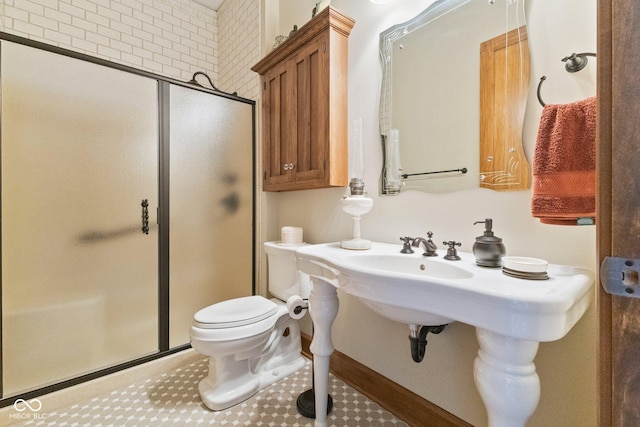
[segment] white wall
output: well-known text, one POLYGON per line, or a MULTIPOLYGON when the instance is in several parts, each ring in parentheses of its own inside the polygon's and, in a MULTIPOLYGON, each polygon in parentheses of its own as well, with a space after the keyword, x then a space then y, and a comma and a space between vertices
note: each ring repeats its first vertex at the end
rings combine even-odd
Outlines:
MULTIPOLYGON (((399 236, 423 236, 432 229, 437 240, 457 240, 463 243, 461 250, 468 252, 481 230, 472 222, 493 217, 495 233, 503 238, 509 254, 541 257, 556 263, 579 265, 595 269, 595 227, 565 227, 542 225, 530 215, 530 191, 502 193, 481 189, 469 190, 445 194, 429 194, 409 191, 394 197, 380 197, 378 185, 382 156, 378 134, 378 109, 381 73, 378 55, 378 34, 394 23, 407 20, 431 4, 432 0, 393 0, 385 5, 374 5, 367 0, 333 0, 332 5, 356 20, 349 42, 349 119, 363 118, 366 159, 365 181, 369 195, 374 199, 374 210, 362 219, 363 236, 376 241, 399 243, 399 236)), ((425 361, 417 365, 410 358, 407 326, 383 319, 373 313, 351 297, 340 295, 341 310, 333 329, 334 343, 339 350, 476 426, 487 424, 484 407, 473 383, 472 365, 477 349, 474 328, 461 324, 451 324, 443 334, 430 337, 425 361)), ((525 151, 531 160, 541 108, 534 95, 539 76, 545 73, 548 77, 543 88, 543 95, 547 103, 571 102, 595 94, 595 61, 591 61, 588 69, 576 74, 567 74, 560 59, 573 52, 596 51, 596 5, 595 0, 528 0, 529 36, 532 59, 532 84, 525 123, 525 151)), ((541 401, 528 426, 596 426, 596 329, 593 305, 576 327, 561 341, 541 344, 536 360, 542 391, 541 401)), ((339 200, 345 189, 324 189, 272 194, 266 196, 269 217, 275 217, 266 232, 268 239, 278 240, 280 226, 293 225, 304 227, 305 241, 313 243, 337 241, 351 236, 351 218, 341 211, 339 200)), ((280 0, 280 34, 287 34, 292 23, 300 25, 308 21, 314 0, 280 0), (301 10, 301 14, 287 17, 287 11, 294 13, 301 10)))

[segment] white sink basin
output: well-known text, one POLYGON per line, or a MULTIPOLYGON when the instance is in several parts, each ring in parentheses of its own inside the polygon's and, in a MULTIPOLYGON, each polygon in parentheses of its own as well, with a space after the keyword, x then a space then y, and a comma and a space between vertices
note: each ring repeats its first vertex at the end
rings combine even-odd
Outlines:
MULTIPOLYGON (((375 272, 380 275, 393 274, 397 278, 398 274, 422 276, 426 278, 435 278, 452 280, 471 278, 473 273, 452 263, 445 263, 433 258, 427 258, 398 253, 388 254, 369 252, 348 255, 344 258, 344 262, 350 265, 352 270, 365 274, 375 272)), ((442 325, 453 321, 450 317, 441 316, 407 307, 390 304, 387 300, 382 301, 374 296, 373 291, 370 297, 360 294, 359 298, 367 306, 375 312, 383 316, 402 323, 422 325, 442 325)))
POLYGON ((434 325, 457 321, 490 330, 510 337, 536 341, 552 341, 562 338, 580 318, 590 304, 592 297, 590 290, 594 280, 594 273, 586 268, 552 265, 548 267, 549 280, 524 280, 503 275, 500 268, 478 267, 471 253, 459 252, 461 261, 443 260, 444 251, 439 252, 439 257, 424 257, 419 249, 413 254, 400 254, 401 245, 373 243, 371 250, 359 252, 342 249, 338 243, 303 246, 297 251, 298 267, 303 272, 330 280, 335 287, 362 300, 368 306, 381 315, 407 324, 434 325))
POLYGON ((400 254, 361 253, 363 254, 348 255, 343 258, 345 263, 349 263, 353 269, 372 269, 377 271, 410 274, 445 279, 464 279, 473 277, 472 272, 459 266, 454 262, 445 263, 439 262, 439 258, 429 257, 419 257, 414 254, 400 254))

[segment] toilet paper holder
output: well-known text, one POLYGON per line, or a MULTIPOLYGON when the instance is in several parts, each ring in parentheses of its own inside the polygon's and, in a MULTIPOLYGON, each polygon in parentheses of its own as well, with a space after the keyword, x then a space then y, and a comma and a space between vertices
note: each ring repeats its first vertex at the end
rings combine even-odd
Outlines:
POLYGON ((290 316, 294 319, 300 319, 305 315, 304 310, 308 310, 308 298, 302 298, 298 295, 294 295, 289 297, 287 301, 287 308, 290 316))

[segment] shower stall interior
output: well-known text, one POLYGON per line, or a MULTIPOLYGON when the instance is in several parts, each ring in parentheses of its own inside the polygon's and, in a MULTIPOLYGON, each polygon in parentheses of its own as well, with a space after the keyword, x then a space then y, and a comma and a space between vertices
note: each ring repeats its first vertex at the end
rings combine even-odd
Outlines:
POLYGON ((0 38, 1 236, 1 381, 3 406, 13 403, 18 396, 33 396, 185 348, 189 342, 189 329, 194 312, 209 304, 254 293, 254 101, 202 88, 2 33, 0 38))

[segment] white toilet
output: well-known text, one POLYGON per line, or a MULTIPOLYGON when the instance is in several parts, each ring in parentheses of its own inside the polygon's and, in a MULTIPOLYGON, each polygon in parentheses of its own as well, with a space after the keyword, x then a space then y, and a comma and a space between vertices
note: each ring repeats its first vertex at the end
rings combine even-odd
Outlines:
POLYGON ((206 307, 195 314, 190 334, 192 347, 200 353, 210 357, 208 375, 199 384, 199 392, 204 405, 213 410, 222 410, 242 402, 263 388, 296 371, 304 366, 305 361, 301 354, 300 328, 297 322, 289 314, 285 301, 293 295, 299 295, 303 298, 308 298, 310 287, 308 276, 297 272, 295 250, 299 245, 286 246, 275 242, 266 242, 264 246, 268 257, 268 284, 270 293, 277 298, 267 299, 261 296, 250 296, 225 301, 206 307))

